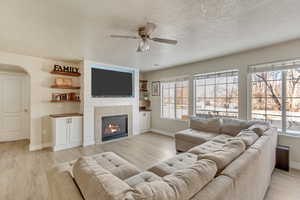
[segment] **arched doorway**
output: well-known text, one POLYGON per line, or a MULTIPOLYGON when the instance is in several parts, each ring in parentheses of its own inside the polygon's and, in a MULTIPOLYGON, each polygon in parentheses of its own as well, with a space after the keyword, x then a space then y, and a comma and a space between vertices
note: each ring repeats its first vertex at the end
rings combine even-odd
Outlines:
POLYGON ((30 76, 22 67, 4 64, 0 64, 0 142, 21 140, 22 139, 30 139, 30 76))

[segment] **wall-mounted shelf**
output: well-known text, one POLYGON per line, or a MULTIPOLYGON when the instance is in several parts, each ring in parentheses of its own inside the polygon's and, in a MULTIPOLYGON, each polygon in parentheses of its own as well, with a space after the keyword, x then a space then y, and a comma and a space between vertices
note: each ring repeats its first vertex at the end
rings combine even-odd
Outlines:
POLYGON ((80 87, 78 86, 66 86, 52 85, 51 88, 62 89, 80 89, 80 87))
POLYGON ((58 103, 71 102, 80 102, 80 100, 52 100, 49 102, 54 103, 58 103))
POLYGON ((49 72, 52 74, 62 75, 67 76, 71 76, 78 77, 82 74, 78 73, 64 72, 54 71, 49 72))
POLYGON ((148 81, 146 80, 140 80, 140 85, 139 83, 140 91, 143 92, 147 92, 148 91, 147 86, 148 81))

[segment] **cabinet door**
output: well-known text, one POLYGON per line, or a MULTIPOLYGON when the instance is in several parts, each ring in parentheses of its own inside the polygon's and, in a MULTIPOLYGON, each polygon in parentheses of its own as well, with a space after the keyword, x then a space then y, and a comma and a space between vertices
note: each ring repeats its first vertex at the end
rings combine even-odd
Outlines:
POLYGON ((69 128, 67 118, 58 118, 56 119, 55 120, 55 145, 68 145, 69 141, 69 128))
POLYGON ((69 127, 70 141, 70 146, 74 147, 75 146, 80 146, 82 143, 82 117, 73 117, 68 119, 70 119, 69 127))
POLYGON ((151 116, 151 112, 140 112, 140 130, 141 134, 143 132, 149 131, 150 129, 151 116))
POLYGON ((146 117, 145 122, 146 120, 145 128, 148 130, 150 130, 151 122, 151 112, 146 112, 146 117))
POLYGON ((144 112, 140 112, 139 115, 139 126, 140 132, 143 132, 146 128, 146 113, 144 112))

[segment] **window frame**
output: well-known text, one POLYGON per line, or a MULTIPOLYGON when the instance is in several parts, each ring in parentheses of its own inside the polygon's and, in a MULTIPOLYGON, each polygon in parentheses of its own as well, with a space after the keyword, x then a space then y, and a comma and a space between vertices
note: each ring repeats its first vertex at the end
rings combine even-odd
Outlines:
POLYGON ((252 90, 253 90, 252 85, 252 75, 256 73, 263 72, 277 71, 281 71, 281 98, 280 96, 281 102, 281 128, 278 128, 278 130, 281 134, 288 135, 299 136, 300 134, 300 130, 298 131, 292 131, 287 129, 287 119, 288 121, 287 112, 287 100, 290 98, 295 98, 293 97, 288 97, 287 90, 287 86, 288 80, 287 78, 288 70, 296 69, 300 69, 300 66, 298 66, 288 67, 284 69, 282 66, 278 66, 278 69, 275 67, 271 70, 267 68, 266 70, 260 70, 253 72, 249 72, 247 77, 248 79, 248 84, 249 88, 247 100, 249 102, 247 108, 248 106, 247 118, 251 120, 252 118, 252 105, 253 101, 252 90))
MULTIPOLYGON (((202 76, 207 76, 213 75, 215 78, 215 82, 212 84, 206 84, 206 83, 203 85, 206 91, 206 86, 209 85, 214 85, 214 98, 213 96, 214 102, 218 102, 216 100, 221 98, 225 98, 227 104, 230 97, 228 95, 228 91, 229 85, 233 85, 236 87, 237 91, 238 92, 236 97, 231 97, 237 99, 237 112, 232 112, 227 110, 230 108, 228 108, 224 111, 217 111, 219 112, 223 112, 227 114, 230 113, 237 115, 235 116, 237 117, 225 115, 227 116, 221 115, 212 115, 212 117, 230 117, 239 118, 240 116, 240 70, 236 68, 225 70, 224 70, 206 73, 196 74, 193 77, 193 115, 197 117, 197 85, 196 81, 199 80, 197 77, 202 76), (224 74, 226 73, 235 73, 237 74, 237 78, 236 82, 228 82, 227 77, 234 77, 232 76, 227 76, 226 74, 226 82, 221 84, 217 82, 218 74, 224 74), (226 97, 217 97, 216 93, 218 84, 219 85, 225 85, 226 89, 226 97)), ((204 110, 202 111, 212 112, 216 112, 216 105, 214 105, 214 110, 204 110)), ((205 100, 208 97, 204 97, 205 100)), ((211 117, 208 114, 207 117, 211 117)))
POLYGON ((177 115, 177 108, 176 110, 177 104, 177 82, 186 82, 187 86, 187 102, 188 104, 186 105, 187 107, 187 116, 189 113, 189 102, 190 97, 189 90, 190 82, 188 78, 183 78, 185 79, 173 79, 166 81, 161 81, 160 86, 161 95, 160 96, 160 117, 161 119, 176 120, 183 121, 187 121, 187 119, 178 118, 177 115), (164 83, 168 83, 169 82, 174 83, 174 118, 170 117, 167 117, 163 116, 163 110, 164 106, 163 99, 163 87, 164 83))

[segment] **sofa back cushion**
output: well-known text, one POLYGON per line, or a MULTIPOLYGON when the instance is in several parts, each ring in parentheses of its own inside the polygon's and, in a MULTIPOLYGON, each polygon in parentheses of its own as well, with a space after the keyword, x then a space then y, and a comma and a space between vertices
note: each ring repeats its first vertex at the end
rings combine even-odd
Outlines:
POLYGON ((100 166, 93 158, 89 157, 83 157, 78 159, 78 161, 74 164, 73 171, 74 178, 81 191, 82 195, 84 196, 85 200, 99 200, 97 199, 106 200, 119 200, 127 198, 129 200, 134 199, 132 195, 135 193, 133 189, 129 185, 100 166))
POLYGON ((222 120, 222 124, 220 132, 223 134, 226 134, 235 137, 241 130, 246 129, 250 126, 249 123, 249 121, 243 120, 232 118, 223 118, 222 120))
POLYGON ((194 164, 184 169, 179 170, 171 174, 164 177, 163 180, 168 183, 168 184, 175 192, 177 197, 180 197, 177 199, 189 199, 195 195, 198 192, 213 179, 217 172, 217 167, 215 162, 210 160, 203 159, 203 160, 196 161, 194 164))
POLYGON ((207 119, 197 118, 195 117, 190 119, 190 127, 191 129, 195 129, 200 131, 207 132, 219 133, 220 131, 221 126, 221 122, 219 118, 211 118, 207 119))
POLYGON ((220 150, 217 150, 211 153, 203 154, 201 154, 197 157, 200 159, 206 159, 214 161, 216 163, 218 170, 218 172, 220 172, 229 164, 241 154, 245 151, 246 147, 243 141, 241 140, 235 139, 237 140, 234 140, 226 142, 220 150))
POLYGON ((251 146, 259 137, 254 131, 246 129, 242 130, 236 137, 231 137, 233 138, 228 139, 229 141, 237 139, 239 139, 243 141, 247 147, 251 146))
POLYGON ((165 199, 172 200, 177 200, 176 194, 172 188, 170 187, 168 183, 162 180, 155 180, 157 181, 146 182, 139 184, 134 187, 136 191, 138 191, 140 195, 134 195, 134 199, 137 200, 161 200, 165 199))

